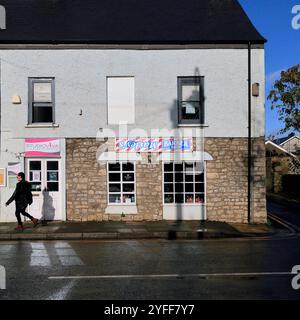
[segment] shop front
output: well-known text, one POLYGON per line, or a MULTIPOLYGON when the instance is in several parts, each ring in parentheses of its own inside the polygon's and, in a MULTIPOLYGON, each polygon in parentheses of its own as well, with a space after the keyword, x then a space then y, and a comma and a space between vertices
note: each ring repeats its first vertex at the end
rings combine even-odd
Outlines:
POLYGON ((67 205, 68 219, 79 221, 100 220, 123 220, 127 221, 160 220, 201 220, 206 219, 206 196, 205 173, 206 162, 213 159, 208 153, 193 150, 193 140, 168 138, 164 139, 131 139, 123 138, 121 139, 111 139, 101 143, 94 139, 67 139, 66 144, 67 170, 67 205), (101 149, 106 151, 98 153, 97 161, 95 161, 95 153, 101 149))
MULTIPOLYGON (((143 138, 129 139, 125 138, 119 139, 111 138, 100 140, 93 138, 67 138, 66 143, 66 183, 68 220, 77 221, 143 221, 172 220, 205 220, 224 221, 240 223, 247 222, 247 168, 244 155, 247 154, 247 139, 239 138, 232 139, 216 138, 205 138, 205 149, 196 148, 197 143, 194 139, 183 139, 177 143, 174 138, 168 138, 161 140, 143 138)), ((262 209, 263 203, 263 190, 256 187, 254 194, 254 204, 258 212, 256 221, 263 221, 264 217, 262 209)), ((264 164, 259 157, 255 164, 257 179, 263 176, 264 164)), ((255 145, 258 153, 262 153, 264 144, 263 140, 255 145)))
POLYGON ((49 138, 51 139, 25 139, 25 173, 27 181, 31 183, 33 198, 33 203, 29 208, 29 213, 42 220, 65 220, 64 210, 63 183, 63 166, 61 152, 61 141, 58 139, 49 138))

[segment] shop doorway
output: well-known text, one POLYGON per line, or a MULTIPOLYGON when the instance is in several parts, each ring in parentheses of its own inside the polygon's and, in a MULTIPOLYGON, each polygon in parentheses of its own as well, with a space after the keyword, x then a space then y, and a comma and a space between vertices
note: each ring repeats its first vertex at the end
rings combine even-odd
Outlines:
POLYGON ((25 163, 26 173, 26 179, 31 183, 33 198, 33 204, 29 208, 29 213, 40 220, 52 221, 53 220, 63 220, 62 207, 61 163, 61 159, 41 159, 27 158, 25 163))

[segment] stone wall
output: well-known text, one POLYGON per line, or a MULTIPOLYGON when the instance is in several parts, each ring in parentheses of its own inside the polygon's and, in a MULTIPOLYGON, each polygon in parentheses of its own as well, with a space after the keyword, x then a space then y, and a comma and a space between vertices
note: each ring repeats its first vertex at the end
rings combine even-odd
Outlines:
POLYGON ((74 221, 83 221, 102 220, 104 219, 103 214, 107 205, 107 187, 106 164, 98 164, 96 160, 96 152, 101 143, 96 141, 96 139, 66 139, 66 153, 67 157, 66 162, 67 210, 67 219, 74 221))
POLYGON ((292 157, 290 156, 275 155, 273 156, 267 156, 266 160, 267 164, 267 168, 268 184, 267 192, 281 193, 282 189, 282 176, 286 174, 290 174, 293 173, 290 168, 290 165, 292 161, 292 157))
MULTIPOLYGON (((148 164, 137 163, 136 168, 136 179, 138 181, 136 189, 138 214, 126 214, 125 218, 118 214, 105 214, 107 203, 107 167, 105 163, 99 164, 96 160, 96 152, 103 142, 99 142, 91 138, 85 138, 83 139, 66 139, 66 145, 67 163, 66 167, 67 193, 67 219, 74 221, 84 221, 121 220, 128 221, 151 220, 162 220, 162 172, 161 163, 155 164, 150 163, 148 164)), ((114 146, 111 140, 106 143, 108 150, 112 151, 114 146)))
MULTIPOLYGON (((161 220, 163 208, 162 189, 162 163, 136 163, 136 189, 138 214, 126 214, 125 218, 118 214, 105 214, 107 203, 107 179, 106 164, 98 164, 96 160, 96 154, 98 147, 104 142, 98 142, 94 139, 67 139, 66 143, 67 153, 67 214, 68 220, 80 221, 95 220, 123 220, 128 221, 151 220, 161 220)), ((247 222, 247 188, 248 140, 244 138, 205 138, 205 151, 212 155, 213 161, 207 161, 207 177, 206 181, 207 197, 207 214, 208 220, 235 222, 247 222)), ((253 198, 253 208, 254 218, 253 222, 260 223, 266 222, 265 179, 265 149, 264 138, 253 139, 253 186, 252 190, 253 198)), ((108 149, 112 151, 113 143, 108 142, 108 149)))
POLYGON ((136 219, 149 220, 162 220, 163 218, 162 214, 163 210, 162 185, 162 167, 161 163, 155 163, 146 164, 138 163, 136 167, 137 190, 137 205, 139 214, 136 219))
POLYGON ((296 136, 291 139, 280 145, 283 148, 287 151, 291 153, 294 153, 300 150, 300 138, 297 136, 296 136))
MULTIPOLYGON (((247 138, 205 138, 205 151, 212 155, 214 161, 207 161, 207 176, 206 180, 207 200, 207 216, 209 220, 243 223, 247 222, 247 200, 248 172, 248 142, 247 138)), ((263 137, 258 139, 253 139, 253 162, 252 209, 254 216, 253 222, 258 223, 266 223, 265 176, 265 146, 263 137)))

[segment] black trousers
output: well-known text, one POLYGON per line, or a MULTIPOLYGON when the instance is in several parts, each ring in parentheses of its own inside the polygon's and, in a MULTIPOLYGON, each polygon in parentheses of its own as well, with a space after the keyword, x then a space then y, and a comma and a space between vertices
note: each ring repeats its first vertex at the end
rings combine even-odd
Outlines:
POLYGON ((16 210, 15 214, 19 225, 22 225, 21 214, 24 216, 28 217, 31 220, 34 218, 25 211, 27 209, 25 208, 16 208, 16 210))

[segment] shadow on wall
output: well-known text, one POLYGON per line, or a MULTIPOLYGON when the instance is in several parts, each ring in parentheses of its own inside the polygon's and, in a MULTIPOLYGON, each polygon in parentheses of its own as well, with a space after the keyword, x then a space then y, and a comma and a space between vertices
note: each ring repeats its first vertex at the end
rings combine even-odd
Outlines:
POLYGON ((43 191, 43 200, 42 211, 42 215, 41 219, 43 224, 45 224, 48 222, 46 221, 50 221, 54 220, 55 214, 55 209, 53 205, 53 199, 50 195, 46 188, 43 191))
MULTIPOLYGON (((200 97, 201 91, 195 90, 196 88, 195 86, 190 93, 189 90, 192 88, 185 87, 184 91, 181 87, 182 97, 179 97, 179 92, 177 94, 178 98, 175 100, 173 102, 170 109, 170 119, 173 125, 172 128, 178 129, 179 120, 184 118, 194 120, 193 116, 193 112, 195 113, 195 117, 199 119, 199 123, 200 125, 201 114, 200 116, 201 108, 201 98, 204 106, 205 104, 205 93, 203 97, 200 97), (198 107, 199 108, 197 111, 197 102, 199 102, 198 107)), ((177 239, 177 234, 182 224, 183 218, 184 203, 175 203, 176 219, 169 229, 168 234, 168 239, 177 239)), ((195 206, 195 210, 199 210, 199 227, 203 227, 202 214, 203 206, 195 206)), ((200 71, 198 67, 195 67, 193 77, 200 77, 201 75, 200 71)), ((192 76, 189 74, 184 75, 178 75, 178 77, 183 76, 192 76)), ((179 91, 179 84, 178 83, 177 91, 179 91)), ((174 195, 174 203, 175 201, 175 193, 174 195)), ((173 190, 174 193, 177 190, 173 190)), ((185 201, 185 199, 182 200, 185 201)))

